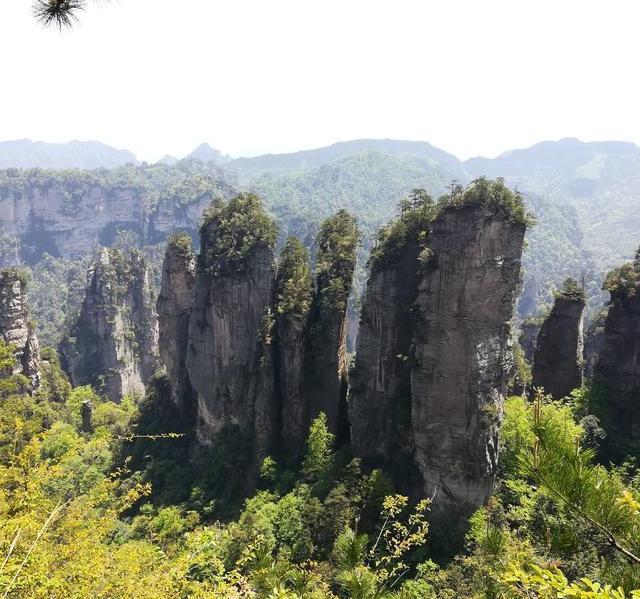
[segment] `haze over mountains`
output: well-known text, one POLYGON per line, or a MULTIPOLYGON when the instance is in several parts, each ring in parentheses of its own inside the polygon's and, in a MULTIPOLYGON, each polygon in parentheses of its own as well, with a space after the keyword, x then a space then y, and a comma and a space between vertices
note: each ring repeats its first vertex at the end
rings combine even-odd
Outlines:
MULTIPOLYGON (((637 246, 640 227, 640 148, 633 143, 612 141, 585 143, 571 137, 556 141, 544 141, 528 148, 508 151, 493 159, 480 157, 462 161, 453 155, 426 142, 383 139, 364 139, 341 142, 320 148, 290 153, 232 158, 204 143, 182 160, 200 160, 206 172, 206 164, 216 163, 214 177, 222 177, 233 188, 257 192, 281 225, 281 241, 289 234, 296 235, 310 246, 320 221, 342 207, 356 215, 364 231, 355 286, 364 285, 364 264, 375 239, 376 230, 395 214, 398 201, 414 188, 423 188, 436 197, 446 192, 453 180, 464 184, 479 176, 504 177, 507 183, 525 193, 528 206, 539 222, 527 234, 528 245, 524 256, 525 288, 520 312, 531 313, 538 306, 550 302, 554 288, 567 276, 584 279, 590 297, 603 299, 599 290, 606 270, 631 257, 637 246)), ((86 169, 111 168, 125 164, 140 165, 133 153, 112 148, 98 142, 71 142, 67 144, 21 141, 0 143, 0 167, 82 168, 86 169)), ((167 169, 180 162, 178 158, 167 155, 157 163, 167 169)))

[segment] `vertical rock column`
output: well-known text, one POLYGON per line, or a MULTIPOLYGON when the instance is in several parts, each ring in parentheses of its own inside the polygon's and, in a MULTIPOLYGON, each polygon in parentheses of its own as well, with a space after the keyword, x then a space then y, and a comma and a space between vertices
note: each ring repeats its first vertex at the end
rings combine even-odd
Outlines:
POLYGON ((73 385, 91 384, 106 394, 110 400, 119 402, 126 393, 144 393, 146 384, 158 366, 158 339, 157 318, 154 311, 149 275, 144 258, 137 250, 128 255, 120 250, 103 248, 88 273, 86 292, 79 317, 69 336, 62 344, 62 351, 73 385))
POLYGON ((273 437, 275 410, 273 403, 273 374, 271 370, 270 313, 275 273, 273 250, 276 234, 275 225, 265 213, 259 199, 251 194, 241 194, 226 204, 217 203, 207 214, 201 232, 201 247, 194 290, 193 306, 189 323, 189 344, 186 363, 190 383, 197 395, 197 418, 196 431, 199 441, 206 445, 214 444, 219 434, 227 430, 246 440, 246 447, 252 449, 254 458, 259 460, 270 444, 273 437))
POLYGON ((282 448, 288 455, 299 455, 302 451, 308 430, 308 408, 303 391, 303 376, 307 323, 314 290, 310 268, 308 251, 298 239, 291 237, 286 242, 279 259, 276 282, 275 303, 275 344, 276 390, 279 406, 279 424, 282 448))
POLYGON ((555 399, 560 399, 569 395, 573 389, 579 388, 583 382, 583 314, 585 306, 585 296, 583 290, 573 281, 568 279, 561 291, 556 294, 553 308, 543 324, 538 335, 534 357, 532 388, 541 388, 555 399))
POLYGON ((640 455, 640 447, 638 441, 640 437, 640 249, 634 260, 611 272, 605 281, 605 288, 611 293, 611 300, 605 322, 599 357, 595 367, 594 380, 602 396, 597 415, 599 416, 607 433, 604 450, 614 459, 623 459, 627 454, 640 455))
POLYGON ((32 385, 36 386, 40 381, 39 367, 40 357, 38 340, 33 326, 29 323, 27 302, 26 281, 16 268, 9 268, 0 271, 0 337, 5 343, 14 345, 16 364, 13 374, 22 374, 30 380, 32 385))
POLYGON ((338 442, 348 440, 349 435, 346 403, 347 381, 346 338, 346 311, 353 280, 358 238, 358 231, 354 217, 343 209, 322 224, 316 240, 318 249, 316 266, 317 278, 316 294, 311 309, 305 353, 304 390, 309 412, 308 416, 311 421, 321 412, 326 413, 328 426, 338 437, 338 442))
POLYGON ((492 491, 498 456, 498 435, 503 412, 503 402, 507 376, 510 370, 510 323, 520 285, 520 264, 525 228, 524 220, 516 218, 504 208, 483 201, 484 188, 476 188, 480 200, 466 199, 464 204, 445 208, 432 224, 429 241, 432 254, 424 269, 418 291, 417 308, 418 325, 415 336, 415 362, 411 375, 413 433, 416 447, 415 458, 424 480, 426 494, 434 497, 433 511, 440 516, 457 523, 486 501, 492 491))
POLYGON ((403 454, 409 453, 411 444, 411 384, 410 380, 412 336, 415 324, 410 308, 416 299, 420 248, 416 241, 412 240, 399 250, 399 254, 391 260, 384 256, 377 262, 373 264, 362 306, 355 363, 350 380, 349 415, 352 443, 357 454, 364 457, 390 459, 399 451, 403 454))
POLYGON ((161 359, 166 368, 171 387, 172 400, 182 415, 190 421, 195 415, 195 403, 186 368, 189 318, 191 313, 195 278, 195 257, 191 249, 191 238, 186 234, 170 236, 163 264, 161 291, 158 298, 157 306, 159 330, 159 351, 161 359))

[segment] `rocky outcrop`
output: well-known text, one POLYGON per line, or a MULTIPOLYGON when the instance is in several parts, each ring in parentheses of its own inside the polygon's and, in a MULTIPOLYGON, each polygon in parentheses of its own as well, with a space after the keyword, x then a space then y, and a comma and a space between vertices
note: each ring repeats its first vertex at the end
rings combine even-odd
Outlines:
POLYGON ((63 343, 62 350, 66 368, 74 385, 92 384, 113 401, 120 401, 126 393, 144 393, 145 385, 157 368, 158 340, 157 319, 154 312, 148 272, 144 258, 137 250, 128 255, 117 249, 102 249, 88 273, 86 291, 80 314, 69 336, 63 343))
POLYGON ((594 375, 594 380, 602 397, 597 415, 607 433, 605 448, 611 458, 617 459, 630 455, 639 456, 638 439, 640 435, 640 249, 634 261, 626 264, 610 273, 605 281, 605 287, 612 295, 605 323, 602 344, 594 375))
POLYGON ((11 255, 23 262, 34 263, 46 252, 55 257, 75 257, 91 253, 98 245, 109 246, 114 242, 118 231, 126 230, 135 233, 142 243, 159 243, 177 228, 196 233, 204 210, 214 197, 230 197, 231 191, 214 166, 186 166, 142 168, 101 172, 28 170, 8 169, 0 173, 0 241, 7 238, 19 251, 10 250, 11 255))
POLYGON ((190 420, 195 416, 195 405, 192 388, 188 378, 186 366, 188 343, 188 329, 192 306, 196 260, 191 248, 191 238, 187 235, 174 235, 169 240, 163 263, 161 290, 158 298, 157 307, 159 331, 159 350, 160 358, 166 369, 171 386, 171 397, 179 412, 190 420))
POLYGON ((431 255, 426 263, 419 283, 416 310, 418 325, 414 338, 415 362, 411 372, 412 420, 416 462, 424 480, 426 495, 434 497, 433 510, 441 518, 461 522, 488 499, 492 491, 498 460, 498 437, 503 411, 503 399, 511 366, 510 323, 520 288, 521 258, 526 221, 518 208, 517 200, 498 181, 487 190, 483 187, 467 189, 459 204, 444 209, 431 225, 428 243, 431 255), (502 199, 490 204, 484 198, 497 195, 502 199))
POLYGON ((410 381, 412 345, 415 320, 411 308, 416 299, 418 279, 420 246, 415 238, 402 247, 398 255, 389 262, 381 260, 373 264, 362 306, 355 361, 350 377, 349 414, 351 426, 351 441, 357 454, 368 458, 389 460, 399 452, 405 455, 411 453, 411 385, 410 381))
POLYGON ((323 223, 316 241, 318 248, 316 269, 317 273, 316 293, 310 311, 304 363, 304 393, 308 408, 308 416, 311 421, 322 411, 326 416, 329 429, 338 436, 339 443, 348 441, 349 434, 346 399, 347 386, 346 335, 346 315, 348 298, 351 290, 355 265, 358 234, 355 219, 342 209, 323 223))
POLYGON ((279 405, 279 422, 281 445, 285 452, 291 455, 300 455, 308 432, 309 414, 303 386, 304 362, 308 319, 314 291, 309 261, 308 251, 298 239, 292 237, 287 240, 279 259, 276 282, 275 305, 275 360, 277 401, 279 405))
POLYGON ((542 324, 542 318, 530 318, 532 317, 523 319, 520 325, 520 334, 518 340, 522 349, 524 357, 529 364, 533 363, 538 335, 542 324))
POLYGON ((604 339, 604 330, 608 309, 602 309, 595 316, 588 326, 584 335, 584 378, 590 381, 593 377, 601 350, 604 339))
POLYGON ((541 388, 555 399, 559 399, 569 396, 571 391, 582 386, 583 380, 583 314, 585 306, 585 292, 573 281, 569 279, 565 283, 564 288, 556 294, 553 308, 543 324, 538 335, 533 365, 532 388, 541 388))
POLYGON ((22 374, 28 378, 33 386, 38 385, 40 378, 39 368, 40 356, 38 340, 33 326, 29 321, 26 292, 26 279, 16 268, 9 268, 0 271, 0 337, 4 342, 13 346, 16 360, 13 374, 22 374))
POLYGON ((201 230, 201 247, 194 290, 193 306, 188 329, 189 343, 186 362, 189 379, 197 398, 197 417, 196 432, 200 443, 212 445, 220 433, 229 430, 236 430, 253 449, 256 456, 263 455, 272 440, 275 416, 272 400, 273 377, 271 367, 270 311, 275 274, 273 250, 276 234, 275 225, 264 213, 258 197, 244 193, 223 205, 217 205, 207 216, 201 230))

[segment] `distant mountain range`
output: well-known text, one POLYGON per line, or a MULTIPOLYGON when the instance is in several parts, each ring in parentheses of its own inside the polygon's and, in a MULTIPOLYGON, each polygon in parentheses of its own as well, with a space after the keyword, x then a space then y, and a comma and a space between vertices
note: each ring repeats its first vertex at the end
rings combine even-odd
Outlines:
POLYGON ((49 143, 24 139, 19 140, 0 142, 0 168, 28 168, 33 167, 58 169, 73 168, 86 169, 111 168, 128 163, 138 164, 139 162, 134 154, 127 150, 120 150, 96 141, 73 141, 65 143, 49 143))
MULTIPOLYGON (((528 148, 508 151, 493 159, 478 157, 464 161, 426 142, 383 139, 364 139, 339 142, 326 147, 296 152, 234 159, 204 143, 183 159, 214 163, 223 168, 226 181, 237 188, 255 191, 263 196, 269 208, 285 223, 283 233, 294 233, 303 238, 312 239, 318 219, 341 207, 354 211, 368 236, 365 247, 371 243, 376 229, 393 215, 397 201, 413 188, 423 187, 435 195, 443 193, 452 179, 464 183, 479 176, 504 177, 508 184, 527 194, 529 203, 541 224, 530 233, 530 270, 541 268, 535 279, 543 296, 549 297, 549 284, 568 274, 579 275, 594 268, 600 273, 631 256, 640 243, 640 148, 633 143, 613 141, 584 143, 571 137, 555 141, 544 141, 528 148)), ((20 140, 0 143, 0 167, 109 168, 138 161, 133 153, 93 141, 58 144, 20 140)), ((172 165, 181 161, 167 154, 158 165, 172 165)))

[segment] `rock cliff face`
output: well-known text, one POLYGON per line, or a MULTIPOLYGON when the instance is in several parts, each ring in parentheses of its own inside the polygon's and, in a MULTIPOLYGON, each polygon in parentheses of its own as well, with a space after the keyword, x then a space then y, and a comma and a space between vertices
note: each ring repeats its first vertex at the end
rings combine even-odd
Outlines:
POLYGON ((34 330, 29 322, 28 313, 25 280, 15 268, 0 270, 0 337, 5 343, 12 344, 15 349, 16 365, 13 374, 22 374, 28 378, 35 387, 40 381, 39 367, 40 357, 38 341, 34 330))
POLYGON ((519 338, 519 342, 523 351, 524 357, 529 364, 533 363, 538 335, 542 324, 537 318, 533 319, 525 319, 520 326, 521 330, 519 338))
POLYGON ((594 380, 603 394, 602 413, 598 414, 607 433, 606 449, 614 459, 629 452, 633 455, 638 455, 638 439, 640 435, 640 249, 634 261, 625 265, 609 274, 605 282, 605 288, 610 291, 611 299, 604 327, 604 331, 599 358, 595 369, 594 380))
POLYGON ((502 208, 482 203, 482 191, 476 189, 465 206, 447 208, 432 222, 429 238, 430 258, 426 264, 418 288, 417 309, 418 327, 414 336, 415 362, 411 372, 412 408, 412 427, 416 447, 415 458, 424 480, 426 493, 434 498, 433 510, 450 520, 456 513, 466 517, 487 500, 492 491, 498 457, 498 435, 503 412, 503 401, 510 364, 510 322, 520 287, 520 262, 526 225, 502 208))
POLYGON ((390 459, 398 452, 405 454, 411 453, 411 385, 410 380, 413 333, 416 324, 411 308, 416 299, 417 291, 420 247, 416 240, 412 240, 402 248, 399 256, 391 262, 374 267, 370 276, 362 306, 355 362, 350 379, 349 413, 351 426, 351 440, 356 452, 363 457, 390 459))
POLYGON ((542 325, 537 341, 533 367, 532 388, 541 388, 555 399, 559 399, 569 396, 572 390, 580 387, 583 382, 583 314, 585 306, 584 292, 574 283, 565 282, 565 289, 557 294, 551 312, 542 325))
POLYGON ((239 196, 226 205, 217 207, 206 219, 201 231, 201 248, 194 291, 193 306, 188 330, 189 342, 186 362, 189 379, 197 397, 197 436, 202 444, 213 444, 220 433, 235 429, 252 445, 256 456, 261 456, 273 437, 274 418, 270 348, 270 312, 275 274, 273 247, 275 240, 275 226, 263 212, 258 199, 248 194, 239 196), (261 229, 258 220, 264 225, 261 229))
POLYGON ((297 455, 302 451, 308 431, 309 413, 303 386, 304 363, 308 318, 314 292, 308 253, 300 241, 289 237, 280 256, 276 281, 275 308, 275 359, 277 404, 279 404, 279 420, 281 443, 282 447, 288 454, 297 455))
POLYGON ((337 435, 339 443, 349 440, 349 431, 346 400, 347 387, 346 336, 346 315, 348 298, 351 290, 355 265, 358 234, 355 219, 345 211, 341 210, 323 223, 317 239, 318 248, 316 293, 311 308, 304 364, 304 393, 308 408, 308 417, 311 421, 321 412, 325 412, 329 429, 337 435))
MULTIPOLYGON (((231 189, 222 181, 222 176, 212 165, 192 179, 187 166, 156 166, 108 171, 104 174, 82 171, 58 172, 54 171, 6 169, 0 178, 0 234, 7 244, 12 244, 9 258, 29 263, 37 261, 45 251, 53 256, 73 257, 89 253, 99 245, 111 246, 118 230, 134 231, 145 243, 156 243, 164 239, 176 228, 196 233, 203 211, 214 196, 229 197, 231 189)), ((191 169, 205 168, 197 165, 191 169)))
POLYGON ((119 401, 126 393, 143 393, 147 382, 157 367, 158 340, 157 319, 154 313, 148 273, 142 254, 136 251, 127 256, 119 249, 102 249, 88 273, 86 292, 79 317, 62 348, 67 370, 74 385, 92 384, 103 391, 112 401, 119 401))
POLYGON ((190 420, 195 416, 195 403, 186 368, 188 341, 188 329, 192 306, 196 260, 191 248, 191 238, 186 235, 176 235, 169 239, 163 263, 161 291, 158 298, 157 307, 159 331, 159 352, 161 361, 165 365, 170 383, 172 399, 179 411, 190 420))
POLYGON ((604 337, 604 330, 608 309, 602 309, 591 322, 586 331, 584 337, 584 377, 589 380, 593 378, 595 370, 601 350, 604 337))

